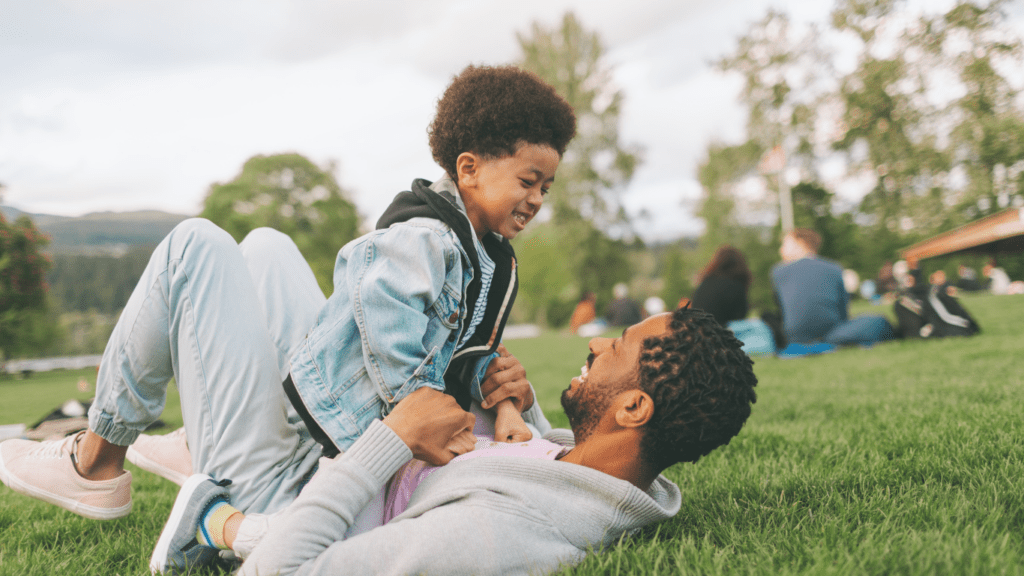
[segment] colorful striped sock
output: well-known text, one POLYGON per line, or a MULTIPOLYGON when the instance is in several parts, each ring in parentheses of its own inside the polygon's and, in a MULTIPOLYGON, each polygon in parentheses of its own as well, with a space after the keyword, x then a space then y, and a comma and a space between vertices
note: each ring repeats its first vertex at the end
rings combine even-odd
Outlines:
POLYGON ((200 544, 221 549, 228 549, 224 535, 224 530, 227 520, 238 510, 230 505, 225 499, 217 499, 210 504, 204 513, 197 529, 196 538, 200 544))

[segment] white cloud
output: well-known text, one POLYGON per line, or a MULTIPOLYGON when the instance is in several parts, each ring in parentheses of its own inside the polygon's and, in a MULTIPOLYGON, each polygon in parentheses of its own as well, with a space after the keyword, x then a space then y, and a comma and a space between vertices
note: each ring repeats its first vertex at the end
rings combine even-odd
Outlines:
MULTIPOLYGON (((394 195, 417 177, 435 178, 439 173, 426 146, 426 131, 436 100, 450 77, 470 62, 504 63, 519 55, 515 32, 526 32, 533 20, 554 27, 569 8, 604 40, 616 82, 627 94, 621 125, 623 141, 644 146, 644 160, 623 200, 629 212, 653 214, 641 228, 656 237, 699 232, 701 224, 691 213, 700 195, 695 172, 709 141, 739 142, 745 120, 736 100, 738 80, 712 72, 707 64, 733 47, 736 37, 764 14, 770 0, 647 0, 631 3, 607 0, 528 0, 499 4, 458 0, 355 2, 324 0, 150 0, 42 0, 4 3, 4 34, 0 36, 0 179, 6 186, 4 201, 30 211, 74 215, 89 211, 154 208, 195 214, 210 183, 231 179, 248 156, 295 150, 320 163, 338 160, 342 185, 353 192, 360 210, 372 223, 394 195)), ((786 7, 800 21, 823 21, 832 5, 818 0, 792 0, 786 7)))

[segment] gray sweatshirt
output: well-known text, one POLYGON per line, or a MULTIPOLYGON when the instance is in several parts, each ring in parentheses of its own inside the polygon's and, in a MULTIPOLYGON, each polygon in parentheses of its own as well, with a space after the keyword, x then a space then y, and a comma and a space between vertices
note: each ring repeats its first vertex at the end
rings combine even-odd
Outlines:
MULTIPOLYGON (((244 576, 367 574, 543 574, 581 561, 588 551, 600 549, 617 541, 623 533, 672 517, 680 509, 681 495, 677 486, 660 475, 646 492, 630 483, 583 466, 563 462, 505 456, 483 457, 450 464, 428 476, 417 488, 405 512, 383 526, 343 541, 345 533, 357 514, 413 455, 399 437, 380 421, 375 421, 347 452, 322 467, 295 502, 279 515, 262 541, 239 571, 244 576)), ((573 438, 569 430, 553 430, 543 437, 564 446, 573 446, 573 438)))

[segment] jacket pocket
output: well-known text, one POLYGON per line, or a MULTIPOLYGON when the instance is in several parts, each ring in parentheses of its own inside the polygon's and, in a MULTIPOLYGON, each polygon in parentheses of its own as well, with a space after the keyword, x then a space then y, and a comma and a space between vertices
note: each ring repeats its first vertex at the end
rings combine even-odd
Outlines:
POLYGON ((450 330, 457 330, 460 318, 459 309, 460 302, 459 293, 455 290, 447 282, 432 307, 435 313, 443 326, 450 330))

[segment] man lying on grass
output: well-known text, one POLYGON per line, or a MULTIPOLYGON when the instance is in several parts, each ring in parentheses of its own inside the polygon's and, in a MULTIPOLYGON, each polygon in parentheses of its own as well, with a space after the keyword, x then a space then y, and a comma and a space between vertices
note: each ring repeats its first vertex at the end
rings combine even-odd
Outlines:
MULTIPOLYGON (((216 548, 197 544, 197 536, 217 546, 262 541, 246 573, 286 573, 305 564, 307 573, 493 573, 540 572, 578 561, 589 551, 615 541, 622 533, 671 516, 679 509, 679 489, 658 474, 677 461, 695 461, 735 435, 748 417, 756 380, 738 341, 709 316, 688 309, 653 317, 615 339, 594 339, 586 369, 563 396, 578 445, 574 450, 568 433, 547 436, 555 445, 516 445, 505 455, 489 449, 431 474, 410 463, 385 491, 384 483, 414 454, 438 465, 474 448, 467 414, 443 452, 421 434, 394 430, 378 421, 346 454, 317 468, 321 450, 287 400, 280 382, 291 350, 302 341, 322 305, 323 295, 292 240, 267 228, 253 231, 240 245, 209 222, 195 219, 181 223, 157 248, 109 341, 100 372, 88 431, 56 443, 10 440, 0 443, 0 480, 12 489, 92 518, 111 519, 131 512, 130 475, 123 467, 127 446, 161 413, 170 376, 176 378, 193 471, 232 482, 225 490, 202 478, 186 482, 150 563, 157 573, 216 558, 216 548), (97 433, 117 429, 130 439, 118 445, 97 433), (301 490, 307 496, 276 518, 265 517, 294 503, 301 490), (209 529, 216 524, 237 528, 236 532, 209 529), (244 518, 217 496, 225 496, 244 518)), ((523 398, 524 419, 545 434, 551 428, 532 399, 522 366, 510 359, 486 377, 485 393, 523 398)), ((411 412, 424 420, 447 411, 433 404, 411 412)), ((493 419, 479 411, 489 434, 493 434, 493 419)))
POLYGON ((216 543, 248 557, 240 574, 540 574, 580 562, 589 550, 598 550, 618 540, 622 534, 673 516, 680 509, 680 490, 659 473, 676 462, 695 461, 735 436, 749 415, 756 382, 749 358, 740 351, 740 343, 703 312, 684 309, 650 318, 625 330, 621 338, 593 338, 587 362, 561 398, 573 431, 551 430, 543 437, 512 445, 480 438, 475 449, 438 468, 424 463, 451 458, 451 443, 472 426, 472 416, 460 410, 451 398, 424 389, 402 401, 382 422, 377 422, 344 454, 323 464, 295 502, 273 517, 249 518, 229 506, 226 490, 206 475, 195 475, 185 483, 154 553, 186 564, 197 549, 216 543), (369 505, 379 493, 386 498, 383 512, 369 505), (257 531, 259 536, 246 535, 242 546, 234 546, 245 531, 257 531), (367 523, 367 509, 375 519, 367 523))

